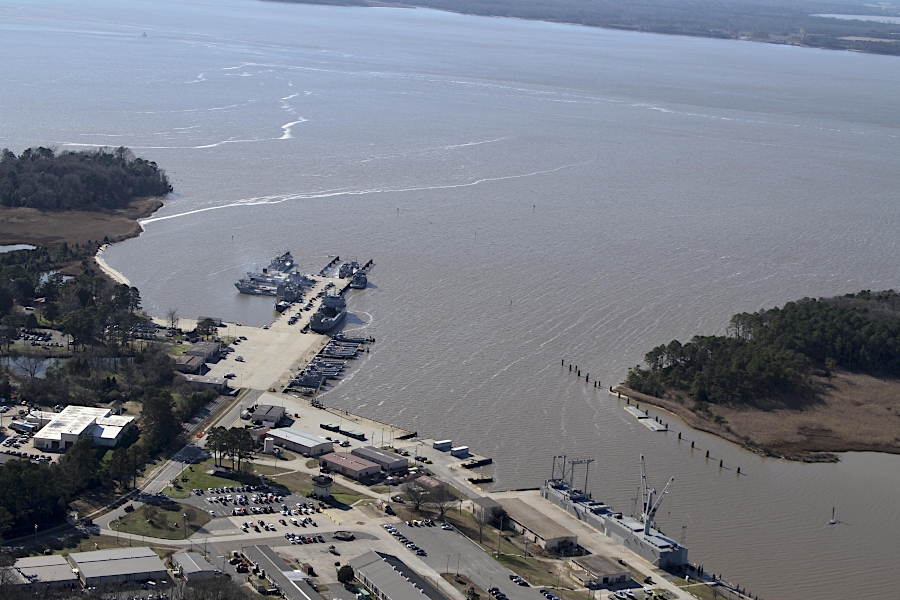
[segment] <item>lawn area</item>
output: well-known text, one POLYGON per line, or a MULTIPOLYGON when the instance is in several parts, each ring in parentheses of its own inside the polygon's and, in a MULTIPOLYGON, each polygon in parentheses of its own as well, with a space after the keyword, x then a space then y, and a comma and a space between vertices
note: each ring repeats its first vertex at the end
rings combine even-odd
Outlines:
MULTIPOLYGON (((209 459, 201 463, 190 465, 180 475, 177 488, 170 485, 165 488, 164 492, 172 498, 187 498, 193 489, 221 488, 226 486, 233 487, 247 485, 259 485, 259 475, 270 475, 289 472, 285 469, 263 465, 250 464, 251 471, 242 473, 234 473, 229 469, 216 471, 216 475, 212 475, 206 472, 215 468, 214 459, 209 459)), ((225 464, 230 466, 230 462, 225 464)))
POLYGON ((533 586, 551 588, 553 593, 564 600, 588 600, 590 595, 586 592, 576 592, 572 590, 573 584, 568 574, 569 569, 566 563, 561 561, 551 561, 532 558, 526 559, 519 555, 502 554, 495 559, 523 577, 533 586))
MULTIPOLYGON (((284 487, 296 494, 305 496, 312 492, 312 475, 301 472, 288 472, 284 469, 266 466, 255 465, 257 469, 261 469, 263 474, 270 474, 266 471, 279 471, 283 474, 272 473, 271 481, 273 485, 284 487)), ((360 500, 374 499, 371 496, 343 486, 338 483, 334 483, 331 488, 332 497, 339 503, 347 505, 352 505, 360 500)))
POLYGON ((306 461, 305 466, 310 469, 317 468, 319 467, 320 463, 318 459, 313 458, 306 461))
MULTIPOLYGON (((207 512, 193 507, 173 502, 163 501, 158 502, 154 501, 141 507, 123 518, 119 527, 120 532, 166 539, 183 539, 190 536, 212 519, 207 512), (187 533, 184 528, 186 524, 187 533)), ((115 521, 110 525, 115 529, 115 521)))

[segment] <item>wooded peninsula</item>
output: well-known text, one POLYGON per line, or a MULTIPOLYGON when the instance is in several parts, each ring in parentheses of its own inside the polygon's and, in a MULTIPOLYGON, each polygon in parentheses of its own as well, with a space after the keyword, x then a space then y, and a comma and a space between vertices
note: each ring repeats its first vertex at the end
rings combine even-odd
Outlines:
POLYGON ((29 244, 40 246, 83 244, 100 240, 112 242, 138 235, 142 229, 136 220, 150 215, 163 204, 158 198, 173 190, 166 175, 154 162, 134 156, 130 149, 124 148, 58 153, 52 149, 40 147, 27 149, 18 156, 7 148, 0 151, 0 244, 29 244))
POLYGON ((646 368, 639 365, 629 370, 625 383, 615 391, 674 412, 693 427, 716 434, 766 454, 809 460, 834 457, 810 456, 814 453, 865 450, 900 453, 900 294, 892 290, 878 292, 864 291, 839 297, 818 299, 805 298, 778 308, 733 315, 725 336, 696 336, 685 345, 676 340, 652 349, 645 357, 646 368))
POLYGON ((401 2, 387 2, 379 0, 274 0, 310 4, 353 6, 398 6, 430 8, 474 15, 528 19, 634 31, 745 40, 894 55, 900 55, 900 37, 897 24, 884 23, 868 20, 850 20, 820 17, 815 15, 832 14, 878 17, 900 17, 900 7, 890 3, 873 4, 860 0, 698 0, 687 3, 677 0, 645 0, 639 4, 620 0, 405 0, 401 2))

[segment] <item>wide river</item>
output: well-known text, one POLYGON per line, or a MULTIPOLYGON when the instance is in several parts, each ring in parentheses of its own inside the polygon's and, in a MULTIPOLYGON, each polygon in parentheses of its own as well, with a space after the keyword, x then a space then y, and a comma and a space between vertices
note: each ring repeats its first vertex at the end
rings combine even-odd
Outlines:
POLYGON ((900 537, 900 455, 846 454, 838 464, 808 465, 758 457, 664 417, 700 449, 641 427, 615 401, 559 368, 563 357, 611 386, 654 345, 724 331, 730 316, 798 298, 900 287, 900 58, 886 56, 625 32, 410 9, 353 9, 233 0, 210 2, 0 1, 0 144, 17 152, 36 144, 64 149, 125 145, 167 169, 176 191, 139 237, 109 249, 105 259, 137 286, 152 314, 210 315, 260 325, 273 319, 271 299, 237 295, 233 281, 288 248, 313 272, 333 255, 376 261, 369 290, 349 293, 350 329, 376 336, 375 350, 323 398, 327 403, 457 443, 494 458, 498 488, 535 487, 550 473, 552 455, 597 459, 589 473, 593 495, 630 514, 639 479, 639 454, 646 454, 652 484, 676 477, 658 518, 666 533, 688 544, 692 560, 767 599, 893 597, 900 587, 897 542, 900 537), (844 525, 826 527, 833 505, 844 525))

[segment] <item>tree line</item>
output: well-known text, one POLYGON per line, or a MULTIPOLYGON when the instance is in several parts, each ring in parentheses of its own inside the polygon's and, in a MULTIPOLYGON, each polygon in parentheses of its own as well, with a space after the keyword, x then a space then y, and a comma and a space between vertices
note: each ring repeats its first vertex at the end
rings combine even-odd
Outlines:
POLYGON ((27 149, 18 156, 7 148, 0 151, 0 205, 10 207, 27 207, 45 210, 61 210, 87 208, 118 208, 126 205, 135 198, 164 195, 173 190, 166 175, 154 162, 135 157, 131 150, 123 147, 111 150, 105 148, 89 151, 65 151, 58 154, 52 149, 40 147, 27 149))
POLYGON ((646 394, 660 396, 668 390, 687 392, 697 403, 753 403, 760 400, 790 396, 809 397, 813 392, 810 378, 817 371, 828 376, 836 367, 877 376, 900 377, 900 295, 892 290, 877 292, 866 291, 828 299, 805 299, 788 303, 784 307, 733 315, 726 336, 696 336, 684 345, 677 340, 655 348, 645 355, 646 369, 638 365, 628 371, 624 385, 646 394))
POLYGON ((254 455, 255 443, 248 430, 238 428, 228 429, 218 426, 209 430, 207 434, 206 450, 212 453, 215 465, 221 465, 223 459, 230 458, 233 470, 241 471, 242 463, 247 463, 254 455))
MULTIPOLYGON (((749 38, 763 41, 791 36, 792 41, 799 41, 806 45, 828 48, 861 50, 883 54, 900 54, 900 43, 896 43, 896 25, 867 21, 858 21, 816 17, 815 14, 850 14, 888 16, 899 16, 897 9, 863 2, 837 2, 814 0, 783 1, 777 0, 646 0, 640 2, 626 2, 622 0, 405 0, 404 4, 476 15, 551 21, 625 30, 719 38, 749 38), (852 37, 875 38, 883 41, 845 39, 852 37)), ((281 0, 315 4, 367 5, 364 0, 281 0)))
MULTIPOLYGON (((26 459, 9 461, 0 468, 0 537, 7 531, 28 532, 36 524, 42 527, 52 526, 63 521, 69 504, 78 494, 87 490, 130 488, 136 486, 138 477, 146 466, 160 451, 178 443, 183 443, 181 423, 217 395, 211 391, 190 394, 177 406, 172 394, 166 389, 148 386, 141 397, 142 409, 140 423, 142 429, 140 437, 133 436, 121 446, 112 451, 107 460, 100 461, 103 450, 92 447, 91 438, 79 439, 55 464, 38 464, 26 459)), ((246 458, 246 453, 242 453, 240 458, 246 458)))

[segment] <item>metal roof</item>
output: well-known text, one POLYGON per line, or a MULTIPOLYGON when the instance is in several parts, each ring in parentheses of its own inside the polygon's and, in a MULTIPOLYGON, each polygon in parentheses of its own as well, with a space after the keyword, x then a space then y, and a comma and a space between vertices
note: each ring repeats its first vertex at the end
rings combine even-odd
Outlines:
POLYGON ((21 558, 16 560, 14 567, 10 568, 9 572, 14 572, 13 581, 20 583, 60 583, 69 582, 74 583, 78 580, 71 566, 64 557, 57 555, 43 556, 21 558))
POLYGON ((518 498, 505 498, 500 501, 502 507, 512 520, 541 538, 547 540, 567 537, 576 538, 576 534, 563 527, 518 498))
POLYGON ((334 464, 346 469, 356 472, 372 468, 373 467, 380 469, 380 465, 344 452, 332 452, 332 453, 321 456, 320 460, 334 464))
POLYGON ((422 577, 397 557, 389 554, 378 552, 369 552, 349 561, 349 563, 357 573, 357 577, 364 576, 370 583, 374 587, 389 600, 445 600, 444 596, 422 577))
POLYGON ((296 444, 311 448, 321 445, 328 445, 334 443, 321 437, 296 430, 289 428, 279 428, 270 430, 267 435, 270 437, 276 438, 296 444))
POLYGON ((258 546, 246 546, 242 548, 243 554, 256 564, 265 570, 267 577, 277 585, 289 600, 322 600, 322 598, 305 579, 298 579, 295 575, 293 570, 268 546, 262 545, 258 546))
POLYGON ((133 548, 114 549, 70 554, 68 559, 80 572, 84 579, 98 577, 148 573, 166 573, 166 568, 156 553, 149 548, 143 547, 131 547, 133 548))
POLYGON ((405 468, 409 465, 408 460, 392 452, 387 452, 373 446, 366 446, 368 447, 354 448, 351 452, 351 454, 383 466, 390 470, 405 468))
POLYGON ((216 570, 203 556, 196 552, 180 552, 172 555, 172 561, 186 573, 213 572, 216 570))

